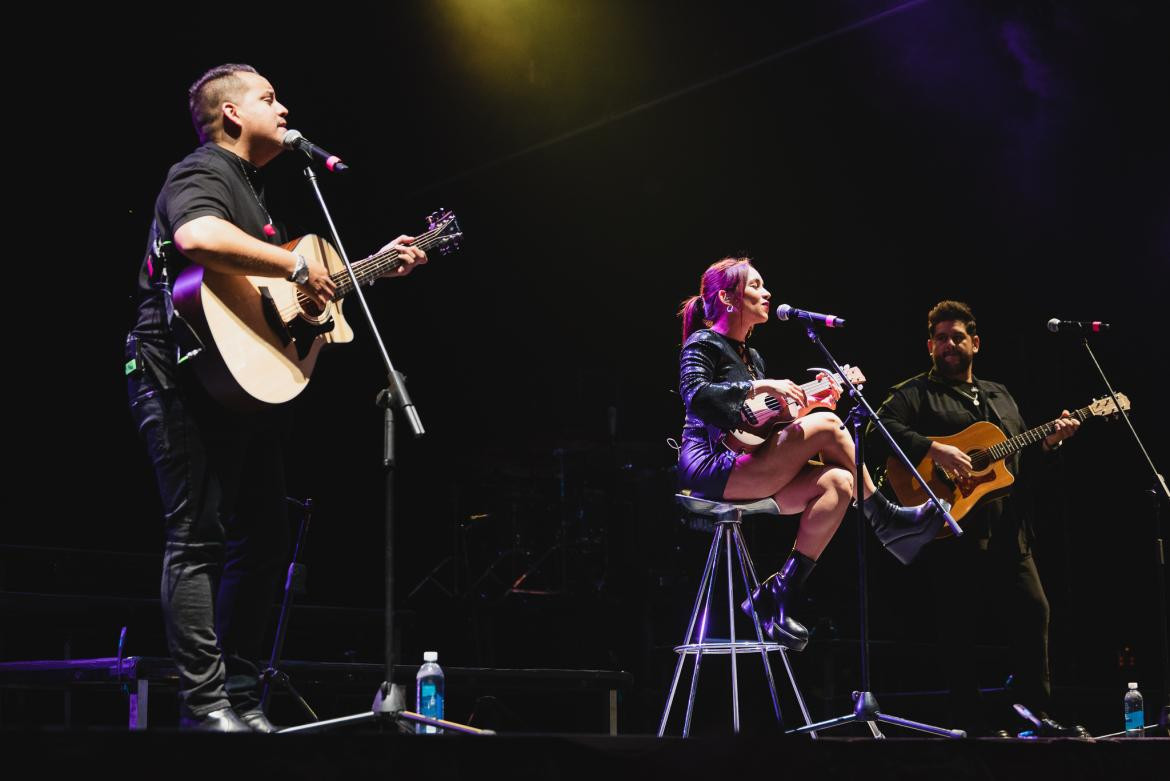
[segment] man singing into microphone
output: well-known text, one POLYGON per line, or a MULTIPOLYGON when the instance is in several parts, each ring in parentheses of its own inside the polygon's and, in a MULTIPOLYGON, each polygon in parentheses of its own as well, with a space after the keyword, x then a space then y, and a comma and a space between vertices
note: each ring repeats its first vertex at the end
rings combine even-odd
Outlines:
MULTIPOLYGON (((1011 647, 1011 702, 1025 704, 1044 720, 1041 733, 1046 736, 1079 736, 1084 728, 1066 728, 1047 718, 1050 689, 1048 658, 1049 607, 1030 549, 1031 537, 1020 497, 1008 495, 977 504, 962 521, 964 537, 937 541, 926 548, 923 557, 932 574, 941 649, 940 658, 948 673, 954 724, 973 735, 990 734, 980 700, 975 659, 976 630, 983 619, 1005 620, 1001 637, 1011 647)), ((1010 438, 1027 429, 1012 396, 1003 385, 974 377, 972 360, 981 347, 972 310, 963 302, 944 300, 928 312, 928 349, 934 368, 894 387, 877 414, 912 462, 918 464, 928 453, 938 467, 964 474, 973 469, 970 457, 958 448, 928 438, 955 435, 977 421, 991 421, 1010 438)), ((1065 413, 1039 448, 1048 454, 1077 432, 1079 422, 1065 413)), ((1022 458, 1017 454, 1006 461, 1011 472, 1019 478, 1022 458)), ((885 440, 871 434, 870 439, 879 454, 886 454, 885 440)))
MULTIPOLYGON (((127 371, 131 413, 151 457, 164 511, 166 536, 160 601, 168 644, 180 678, 181 726, 216 731, 273 731, 259 706, 258 676, 253 661, 260 657, 265 624, 286 562, 288 535, 281 437, 289 425, 288 409, 277 407, 246 415, 230 411, 209 397, 191 372, 199 341, 173 309, 170 286, 180 271, 192 262, 222 273, 289 279, 320 306, 332 298, 336 290, 324 265, 284 249, 285 227, 267 211, 263 168, 281 153, 288 110, 278 101, 272 85, 249 65, 225 64, 207 71, 189 89, 190 114, 202 145, 171 168, 158 198, 137 286, 138 318, 127 340, 127 371)), ((405 235, 394 242, 406 272, 427 258, 405 235)))

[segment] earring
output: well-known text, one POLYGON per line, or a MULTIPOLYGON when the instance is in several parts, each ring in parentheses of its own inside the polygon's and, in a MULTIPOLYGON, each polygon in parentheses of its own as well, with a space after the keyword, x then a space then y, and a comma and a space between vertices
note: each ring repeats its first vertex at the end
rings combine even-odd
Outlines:
POLYGON ((734 311, 734 306, 730 304, 728 304, 726 310, 729 313, 734 311))

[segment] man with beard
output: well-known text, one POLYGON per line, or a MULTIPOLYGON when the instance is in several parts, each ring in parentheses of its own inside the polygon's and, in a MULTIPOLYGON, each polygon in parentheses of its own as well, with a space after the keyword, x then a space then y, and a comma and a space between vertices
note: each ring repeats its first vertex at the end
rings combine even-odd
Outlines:
MULTIPOLYGON (((937 541, 926 548, 922 557, 932 574, 941 653, 948 676, 953 722, 973 735, 1007 734, 1003 732, 990 732, 980 699, 975 654, 977 631, 986 619, 1003 620, 1000 636, 1009 645, 1012 682, 1009 701, 1025 704, 1042 719, 1044 736, 1079 736, 1084 728, 1065 728, 1046 716, 1051 694, 1048 659, 1049 606, 1031 552, 1031 535, 1017 481, 1007 495, 981 502, 963 519, 964 537, 937 541)), ((977 421, 990 421, 1011 438, 1027 429, 1014 399, 1003 385, 974 377, 973 358, 981 349, 975 318, 969 306, 962 302, 943 300, 928 313, 928 347, 934 368, 895 386, 878 411, 879 417, 912 462, 918 463, 928 455, 941 468, 964 475, 972 470, 972 461, 963 450, 928 438, 955 435, 977 421)), ((1065 411, 1039 449, 1025 450, 1023 460, 1044 459, 1078 430, 1079 422, 1065 411)), ((1021 454, 1017 453, 1005 462, 1017 479, 1021 476, 1021 454)), ((886 453, 885 441, 871 436, 880 453, 886 453)))

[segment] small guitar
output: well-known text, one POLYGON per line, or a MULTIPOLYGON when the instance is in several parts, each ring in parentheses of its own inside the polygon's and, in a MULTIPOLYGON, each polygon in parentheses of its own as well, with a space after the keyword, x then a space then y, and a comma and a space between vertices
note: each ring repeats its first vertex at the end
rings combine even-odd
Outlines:
MULTIPOLYGON (((1054 431, 1054 420, 1010 438, 997 426, 989 422, 977 422, 955 435, 929 438, 964 451, 971 458, 972 470, 968 475, 961 477, 936 465, 928 454, 916 467, 940 498, 951 502, 951 515, 958 522, 984 499, 1002 495, 1016 479, 1002 461, 1029 446, 1041 442, 1054 431)), ((917 479, 897 460, 892 457, 886 461, 887 478, 900 502, 908 506, 928 501, 928 496, 917 479)), ((1112 399, 1104 398, 1074 412, 1069 416, 1082 422, 1091 417, 1112 417, 1119 413, 1112 399)), ((1130 409, 1130 402, 1124 394, 1116 394, 1123 410, 1130 409)), ((949 527, 944 524, 938 538, 951 535, 949 527)))
MULTIPOLYGON (((341 312, 342 299, 355 288, 335 248, 323 238, 310 234, 285 244, 285 248, 324 263, 336 287, 335 298, 322 309, 316 306, 295 283, 280 278, 223 274, 193 263, 178 276, 174 285, 174 306, 201 339, 203 348, 193 357, 192 366, 208 393, 227 406, 246 411, 286 402, 300 394, 309 382, 320 351, 325 344, 353 341, 353 332, 341 312)), ((413 247, 444 254, 458 247, 462 235, 454 213, 438 211, 428 219, 428 230, 416 238, 413 247)), ((389 248, 351 264, 360 284, 370 284, 403 264, 397 249, 389 248)))
MULTIPOLYGON (((727 432, 722 441, 725 447, 737 454, 751 453, 765 442, 775 429, 782 427, 818 408, 834 409, 841 394, 842 376, 825 370, 813 368, 809 370, 818 372, 817 379, 799 386, 804 390, 808 403, 803 407, 787 399, 765 394, 746 400, 741 407, 742 428, 727 432)), ((851 382, 858 386, 866 381, 859 368, 847 366, 842 367, 851 382)))

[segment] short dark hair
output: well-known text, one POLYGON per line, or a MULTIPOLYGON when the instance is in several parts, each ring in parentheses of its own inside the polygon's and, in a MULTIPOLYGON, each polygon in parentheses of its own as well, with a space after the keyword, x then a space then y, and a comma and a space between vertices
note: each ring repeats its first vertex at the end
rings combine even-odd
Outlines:
POLYGON ((221 106, 225 100, 236 98, 245 85, 236 75, 242 72, 257 73, 255 68, 246 64, 230 63, 217 66, 207 71, 189 87, 189 107, 193 124, 201 144, 215 137, 221 106))
POLYGON ((964 322, 968 335, 975 336, 977 327, 975 317, 969 305, 961 301, 949 300, 944 300, 933 306, 928 315, 928 336, 933 337, 935 328, 940 322, 953 321, 964 322))

